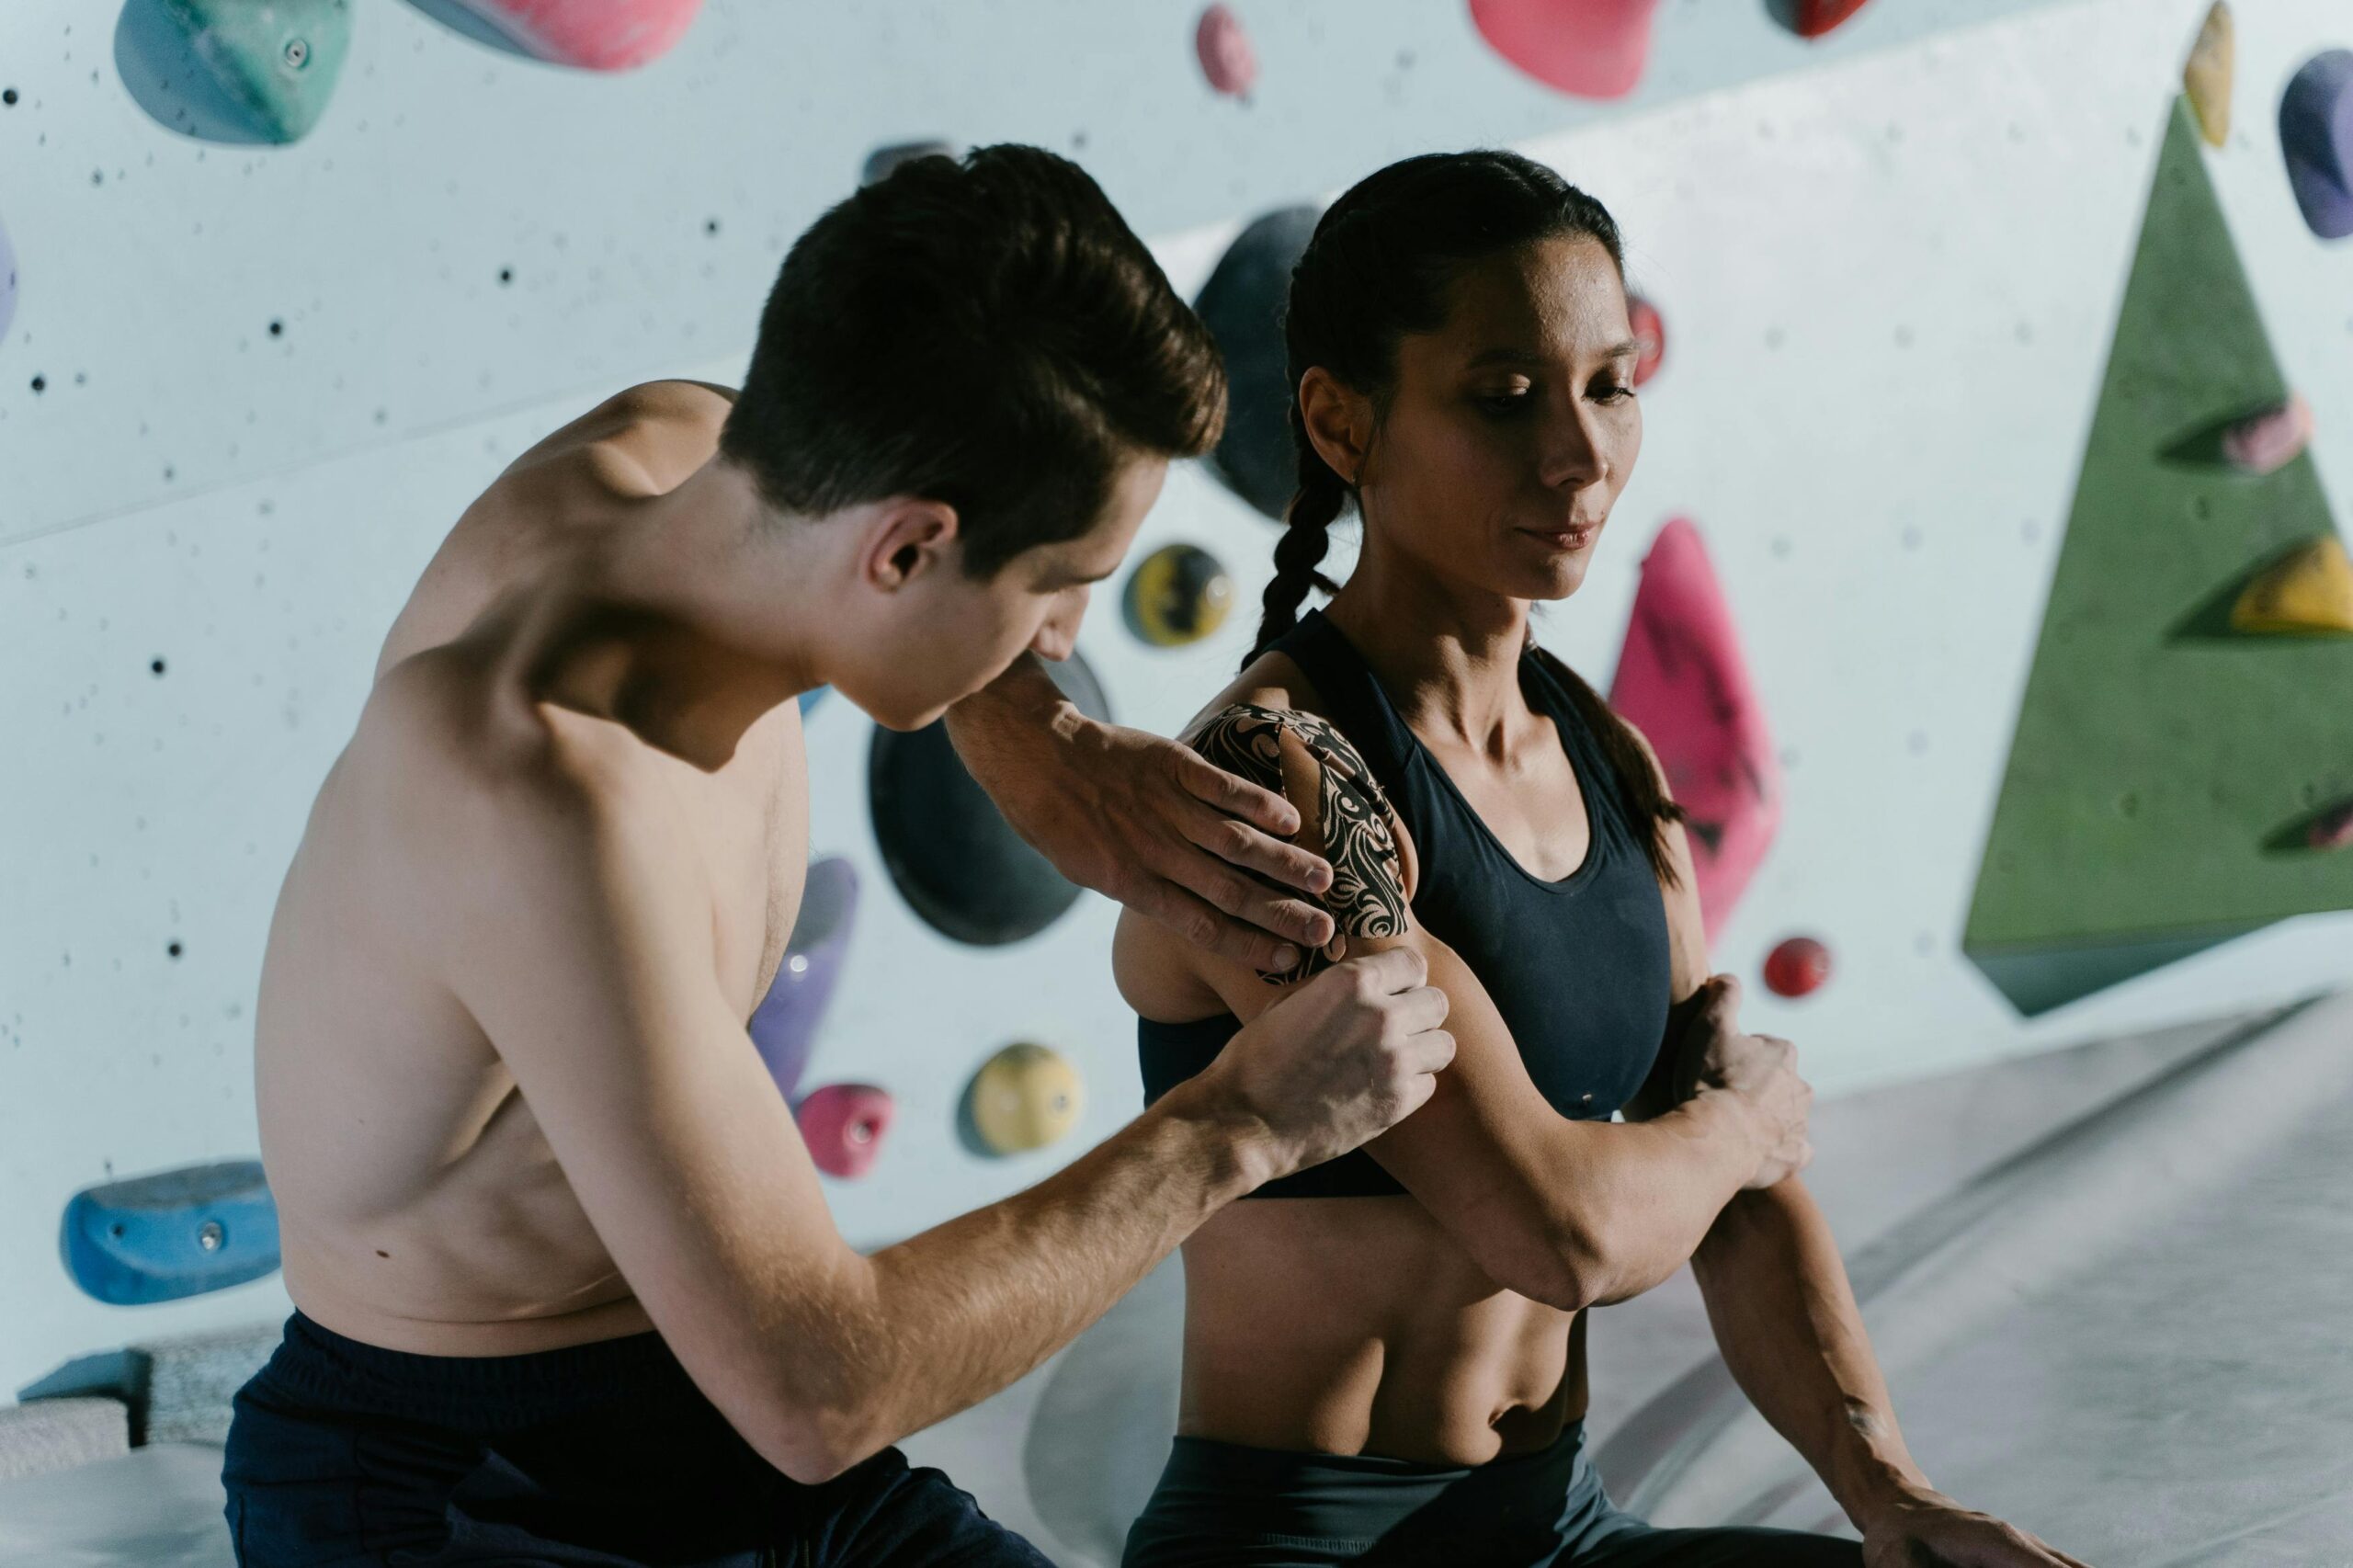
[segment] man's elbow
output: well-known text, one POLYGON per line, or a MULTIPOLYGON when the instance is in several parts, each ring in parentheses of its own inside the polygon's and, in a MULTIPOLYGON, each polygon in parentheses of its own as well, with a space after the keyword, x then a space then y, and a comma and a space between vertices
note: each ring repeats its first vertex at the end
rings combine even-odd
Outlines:
POLYGON ((884 1449, 891 1438, 868 1412, 853 1407, 800 1406, 779 1411, 755 1446, 770 1464, 795 1483, 813 1486, 833 1480, 884 1449))

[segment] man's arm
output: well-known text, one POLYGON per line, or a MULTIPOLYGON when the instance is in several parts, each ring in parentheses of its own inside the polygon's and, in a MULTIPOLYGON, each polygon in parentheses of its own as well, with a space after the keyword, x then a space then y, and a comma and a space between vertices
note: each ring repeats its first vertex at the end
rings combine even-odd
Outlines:
POLYGON ((757 1451, 796 1480, 818 1481, 1012 1381, 1094 1320, 1215 1209, 1265 1179, 1357 1143, 1420 1104, 1451 1045, 1437 1028, 1444 1005, 1410 962, 1354 966, 1234 1055, 1038 1187, 866 1258, 835 1232, 811 1157, 716 983, 711 913, 689 829, 658 783, 558 739, 546 764, 516 765, 449 800, 416 803, 404 849, 430 869, 432 960, 510 1069, 598 1236, 688 1373, 757 1451))
POLYGON ((1320 946, 1331 938, 1332 922, 1314 903, 1284 894, 1282 886, 1313 895, 1330 885, 1329 867, 1284 839, 1297 829, 1297 816, 1281 797, 1208 765, 1188 747, 1154 734, 1089 719, 1063 697, 1036 656, 1025 652, 995 682, 949 709, 946 722, 959 755, 1014 828, 1072 881, 1103 893, 1222 956, 1264 970, 1288 970, 1298 960, 1290 945, 1320 946))

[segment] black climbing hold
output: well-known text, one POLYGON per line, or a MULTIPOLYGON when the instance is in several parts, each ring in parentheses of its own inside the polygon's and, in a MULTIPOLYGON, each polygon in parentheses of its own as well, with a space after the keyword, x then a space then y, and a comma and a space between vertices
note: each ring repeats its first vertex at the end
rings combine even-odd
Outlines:
POLYGON ((1194 304, 1221 347, 1230 385, 1229 417, 1209 466, 1228 486, 1267 517, 1281 519, 1296 489, 1298 460, 1288 420, 1294 392, 1289 379, 1283 320, 1293 268, 1307 247, 1319 216, 1317 209, 1302 206, 1279 210, 1256 219, 1238 235, 1217 265, 1194 304))
MULTIPOLYGON (((926 924, 955 941, 985 946, 1017 942, 1044 930, 1071 907, 1081 892, 1017 835, 958 758, 942 722, 909 733, 877 728, 870 757, 870 805, 872 826, 884 864, 902 896, 926 924)), ((1099 685, 1081 656, 1046 666, 1063 693, 1089 717, 1108 722, 1110 712, 1099 685)))

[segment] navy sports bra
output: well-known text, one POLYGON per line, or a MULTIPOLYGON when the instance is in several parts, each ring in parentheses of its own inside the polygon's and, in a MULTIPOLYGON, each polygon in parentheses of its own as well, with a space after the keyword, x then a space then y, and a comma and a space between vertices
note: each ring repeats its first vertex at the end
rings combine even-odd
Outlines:
MULTIPOLYGON (((1323 698, 1326 718, 1356 746, 1415 841, 1421 875, 1411 907, 1415 920, 1455 950, 1483 984, 1511 1033, 1534 1085, 1561 1115, 1578 1119, 1606 1119, 1642 1086, 1662 1041, 1672 987, 1668 939, 1661 892, 1616 774, 1557 675, 1530 652, 1519 661, 1521 687, 1532 708, 1552 719, 1576 775, 1591 826, 1591 845, 1579 869, 1556 882, 1533 877, 1502 846, 1403 721, 1362 658, 1320 611, 1312 610, 1269 647, 1291 657, 1323 698)), ((1147 1104, 1210 1064, 1241 1024, 1231 1014, 1182 1022, 1139 1018, 1138 1040, 1147 1104)), ((1262 1186, 1252 1198, 1393 1195, 1405 1190, 1376 1160, 1360 1150, 1262 1186)))

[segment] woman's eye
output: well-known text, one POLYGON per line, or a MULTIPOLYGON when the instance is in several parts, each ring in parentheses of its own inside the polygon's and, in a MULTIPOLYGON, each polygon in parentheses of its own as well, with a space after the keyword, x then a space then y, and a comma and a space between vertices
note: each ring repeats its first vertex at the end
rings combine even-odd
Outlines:
POLYGON ((1502 392, 1481 394, 1479 402, 1492 411, 1506 413, 1516 412, 1529 404, 1532 395, 1525 390, 1502 392))
POLYGON ((1605 402, 1619 402, 1635 396, 1634 389, 1629 384, 1606 384, 1597 389, 1597 399, 1605 402))

